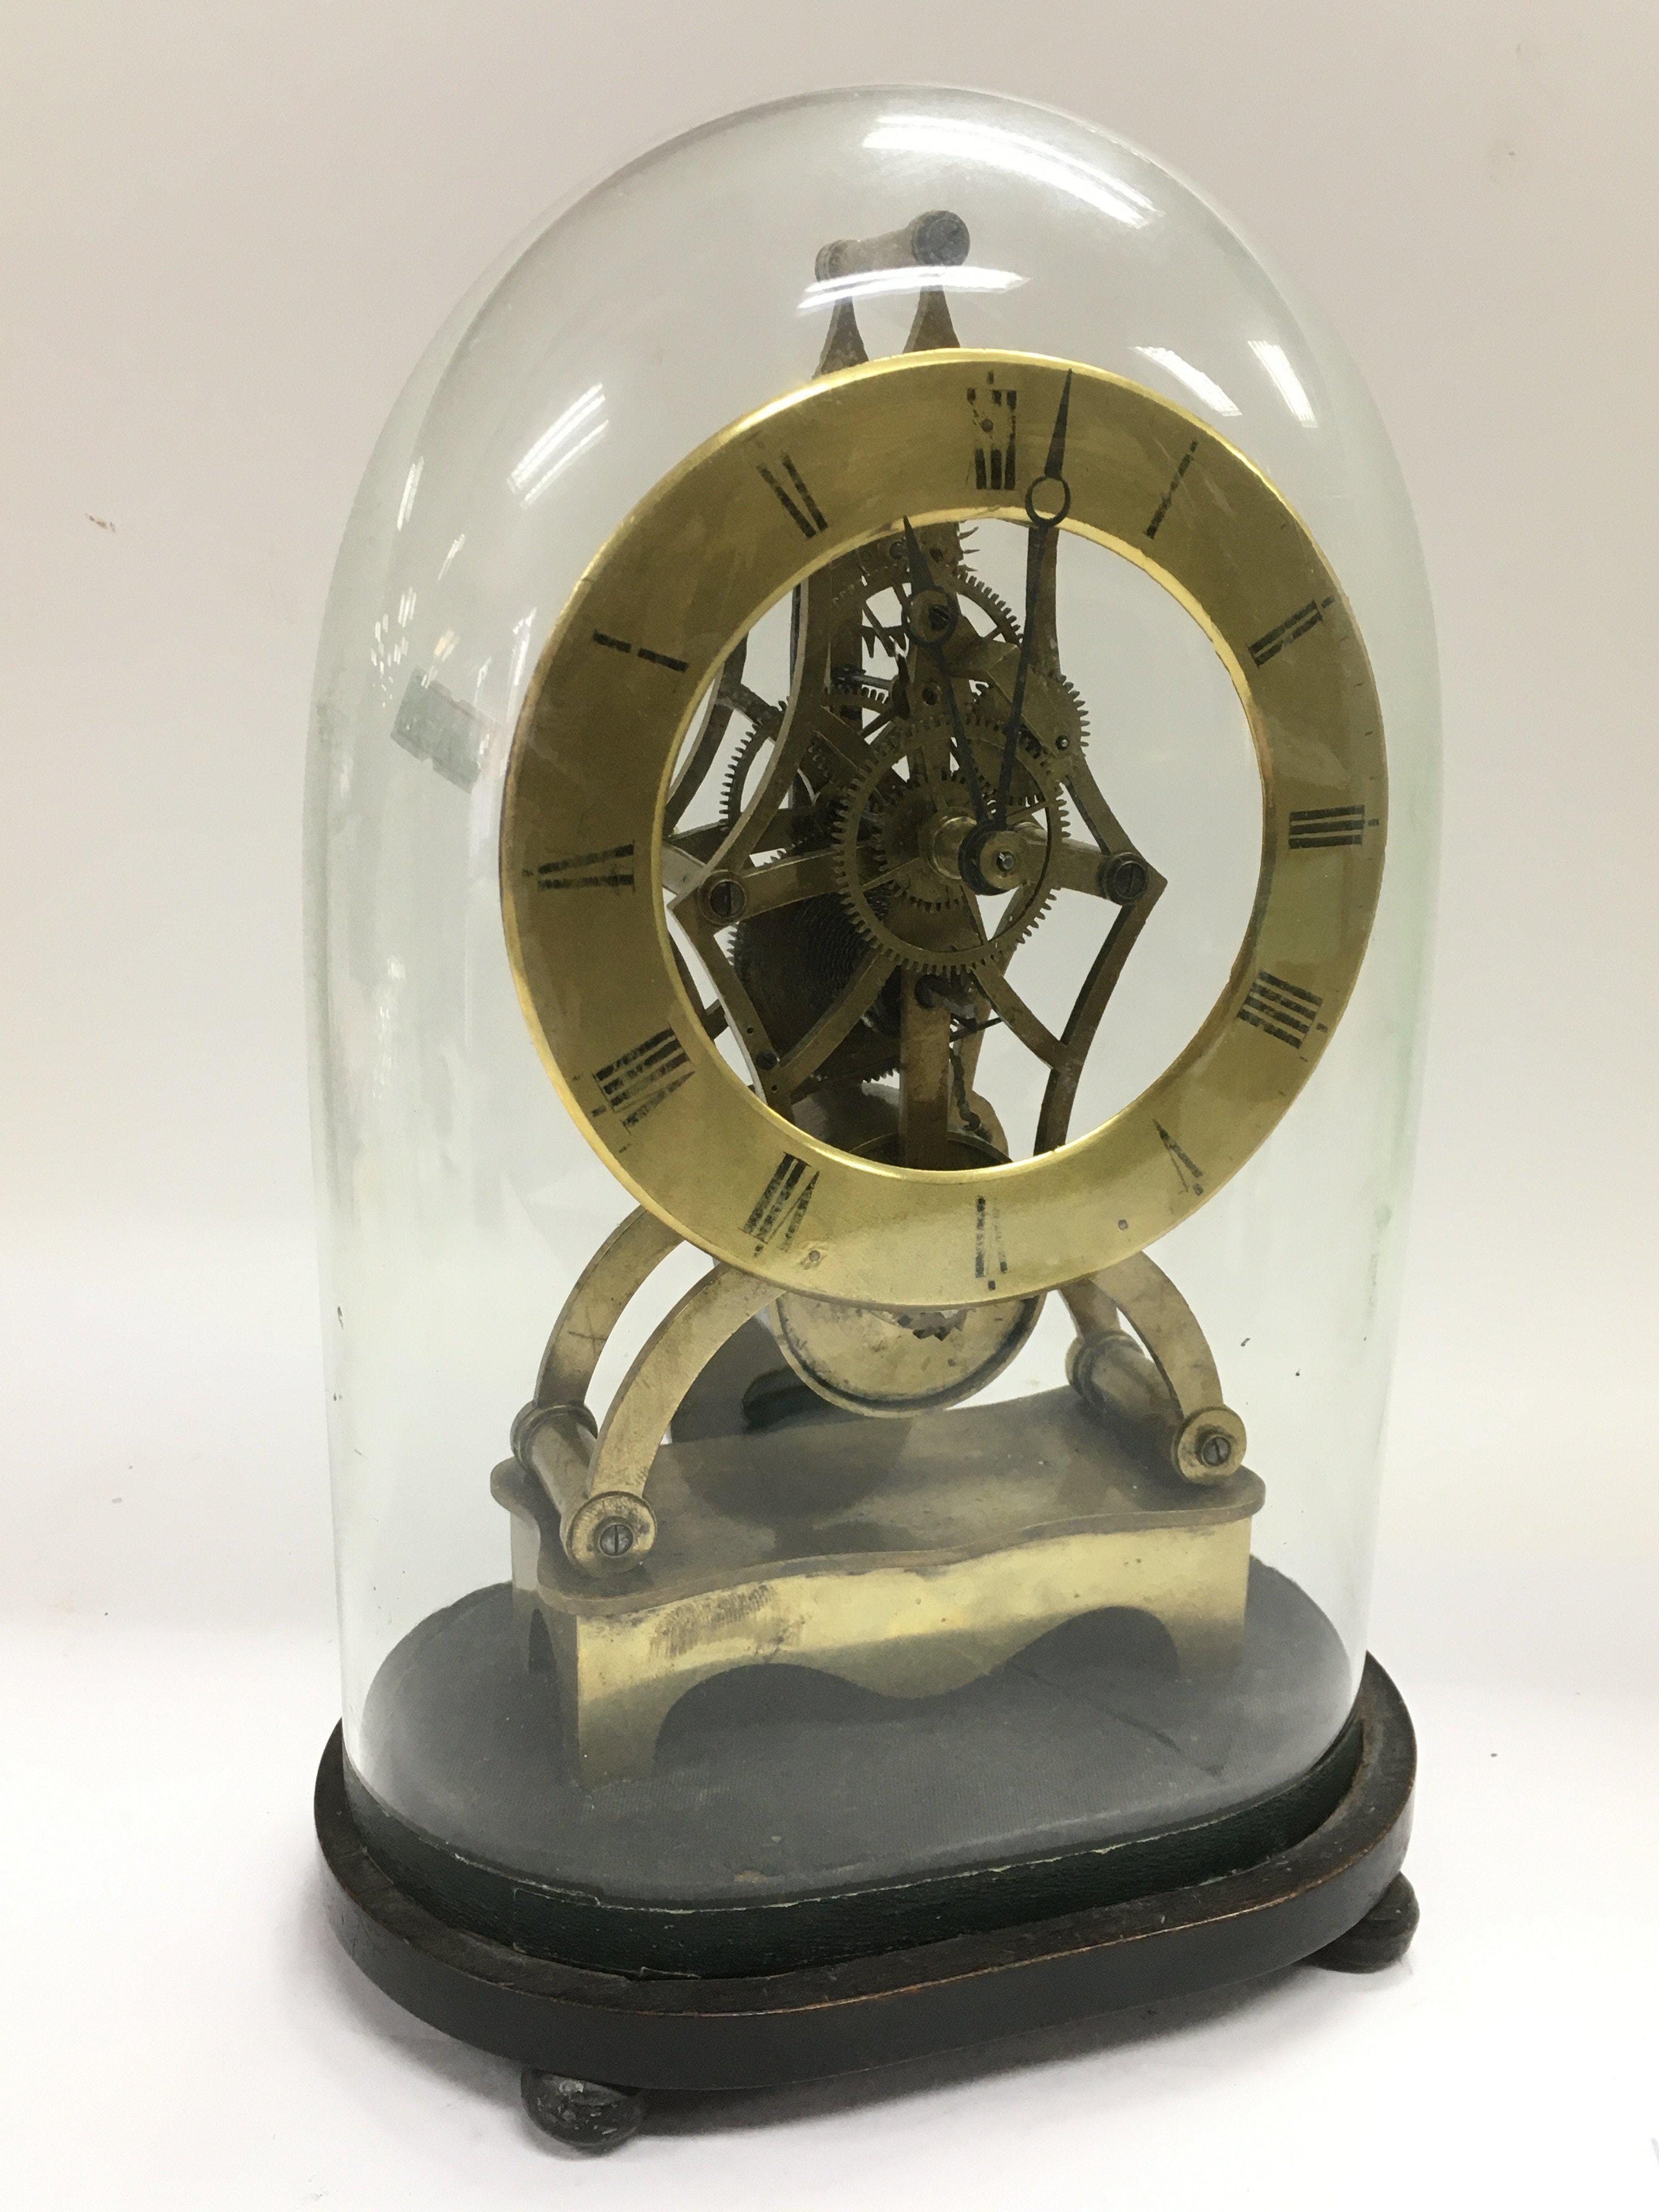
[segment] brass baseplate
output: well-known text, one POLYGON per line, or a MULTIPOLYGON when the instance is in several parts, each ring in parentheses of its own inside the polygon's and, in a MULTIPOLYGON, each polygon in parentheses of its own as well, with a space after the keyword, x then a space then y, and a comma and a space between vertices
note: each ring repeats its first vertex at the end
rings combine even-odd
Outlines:
POLYGON ((769 1428, 748 1426, 738 1392, 715 1388, 713 1426, 660 1442, 690 1390, 703 1390, 774 1291, 719 1265, 675 1305, 637 1358, 600 1425, 585 1403, 600 1353, 623 1308, 678 1240, 643 1211, 629 1218, 593 1256, 553 1329, 533 1398, 514 1425, 514 1456, 495 1470, 491 1489, 513 1518, 513 1587, 526 1661, 551 1660, 574 1770, 586 1786, 648 1771, 662 1723, 681 1696, 714 1675, 755 1664, 810 1666, 890 1696, 915 1698, 963 1687, 1064 1621, 1107 1607, 1138 1609, 1164 1624, 1184 1673, 1231 1665, 1243 1631, 1252 1517, 1263 1487, 1243 1467, 1243 1425, 1224 1403, 1209 1346, 1180 1292, 1145 1255, 1061 1291, 1077 1328, 1066 1388, 1007 1401, 878 1419, 832 1413, 769 1428))
POLYGON ((623 1581, 599 1583, 568 1558, 552 1499, 515 1461, 497 1468, 491 1488, 512 1516, 514 1606, 527 1659, 551 1657, 574 1768, 586 1786, 648 1772, 663 1721, 687 1691, 715 1675, 754 1664, 809 1666, 891 1697, 918 1698, 962 1688, 1066 1620, 1104 1607, 1147 1612, 1168 1631, 1183 1674, 1225 1668, 1236 1659, 1243 1627, 1251 1519, 1264 1495, 1259 1478, 1243 1470, 1218 1483, 1183 1490, 1112 1433, 1072 1388, 1039 1396, 902 1420, 805 1421, 764 1432, 664 1444, 651 1471, 659 1532, 649 1556, 623 1581))

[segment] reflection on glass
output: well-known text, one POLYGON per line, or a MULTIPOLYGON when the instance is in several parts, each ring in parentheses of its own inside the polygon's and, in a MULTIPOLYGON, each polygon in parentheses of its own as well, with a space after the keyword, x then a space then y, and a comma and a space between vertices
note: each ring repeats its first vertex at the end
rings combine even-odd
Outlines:
POLYGON ((603 415, 604 386, 595 383, 574 401, 534 442, 510 473, 510 483, 524 505, 528 506, 538 500, 574 459, 598 441, 608 426, 603 415))
MULTIPOLYGON (((917 286, 915 269, 882 269, 862 271, 816 281, 806 287, 799 303, 800 313, 845 301, 853 301, 891 294, 914 294, 917 286)), ((1012 271, 979 266, 939 267, 934 282, 939 289, 955 293, 998 293, 1013 290, 1029 282, 1025 276, 1012 271)))
POLYGON ((1227 392, 1212 379, 1172 349, 1158 346, 1139 346, 1134 349, 1159 366, 1214 413, 1230 416, 1237 416, 1241 410, 1227 392))
POLYGON ((920 154, 1016 174, 1032 183, 1047 185, 1130 228, 1144 228, 1158 211, 1151 199, 1124 182, 1052 144, 992 125, 921 114, 884 116, 863 141, 866 152, 920 154))
POLYGON ((1295 418, 1305 427, 1315 428, 1316 416, 1306 391, 1292 367, 1284 347, 1274 341, 1252 340, 1251 349, 1267 373, 1295 418))

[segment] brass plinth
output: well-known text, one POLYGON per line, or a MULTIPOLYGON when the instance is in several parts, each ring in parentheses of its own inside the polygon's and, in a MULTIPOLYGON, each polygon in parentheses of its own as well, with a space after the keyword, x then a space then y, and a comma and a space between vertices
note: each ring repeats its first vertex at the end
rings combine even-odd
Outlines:
POLYGON ((1144 1611, 1167 1630, 1183 1674, 1227 1668, 1238 1655, 1247 1589, 1250 1523, 1263 1487, 1248 1470, 1200 1490, 1176 1485, 1151 1456, 1126 1450, 1072 1389, 904 1420, 805 1422, 768 1432, 665 1444, 651 1469, 660 1532, 651 1554, 623 1580, 597 1583, 568 1559, 548 1495, 514 1461, 497 1468, 491 1487, 512 1516, 514 1601, 529 1657, 552 1656, 575 1770, 586 1787, 649 1771, 661 1725, 675 1703, 698 1683, 741 1667, 778 1663, 814 1668, 891 1697, 917 1698, 961 1688, 1068 1620, 1108 1607, 1144 1611))

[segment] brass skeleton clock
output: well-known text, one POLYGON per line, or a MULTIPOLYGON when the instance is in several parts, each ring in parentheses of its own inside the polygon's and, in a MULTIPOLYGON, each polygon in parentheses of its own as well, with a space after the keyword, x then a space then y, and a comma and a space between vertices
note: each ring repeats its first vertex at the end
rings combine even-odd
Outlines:
MULTIPOLYGON (((640 424, 674 419, 652 354, 628 344, 501 461, 467 420, 536 388, 534 275, 481 312, 383 508, 414 567, 367 632, 398 757, 367 839, 332 767, 325 805, 384 904, 383 840, 465 875, 465 980, 417 1054, 452 1158, 483 1129, 509 1169, 438 1277, 398 1261, 394 1340, 451 1375, 470 1328, 512 1571, 362 1632, 378 1659, 349 1718, 331 1861, 363 1925, 389 1926, 348 1865, 353 1837, 435 1923, 578 1976, 562 1996, 485 1952, 423 2000, 428 2016, 523 2057, 535 2117, 569 2141, 626 2133, 638 2110, 607 2083, 782 2078, 968 2033, 926 1947, 1164 1898, 1161 1917, 1067 1937, 1124 2002, 1133 1945, 1189 1913, 1212 1980, 1310 1951, 1364 1917, 1377 1958, 1399 1948, 1409 1724, 1354 1640, 1364 1538, 1332 1534, 1375 1450, 1419 942, 1402 923, 1426 847, 1419 575, 1358 402, 1330 393, 1245 251, 1158 171, 1093 133, 975 95, 830 95, 812 127, 876 166, 851 203, 908 221, 798 246, 793 283, 827 327, 795 367, 615 495, 630 374, 640 424), (550 1191, 562 1310, 499 1269, 497 1220, 542 1221, 550 1191), (637 1974, 702 1990, 678 2029, 635 2014, 637 1974), (1200 639, 1211 689, 1160 691, 1158 651, 1200 639), (1209 873, 1237 884, 1201 959, 1182 965, 1209 873), (525 614, 478 620, 523 544, 563 580, 523 568, 525 614), (1071 258, 1089 314, 1054 314, 1039 288, 1071 258), (786 2058, 744 2057, 732 2009, 770 2021, 786 2058), (1091 344, 1122 299, 1158 342, 1091 344), (436 812, 441 787, 471 796, 452 865, 436 812), (546 1177, 549 1112, 586 1142, 546 1177), (507 487, 514 519, 480 527, 478 483, 507 487), (1221 1877, 1295 1861, 1230 1904, 1221 1877), (1233 775, 1214 734, 1236 723, 1250 766, 1233 775), (495 977, 510 975, 518 1012, 493 1031, 495 977), (514 671, 510 714, 485 708, 501 668, 514 671), (1346 1819, 1337 1861, 1297 1859, 1346 1819)), ((638 264, 641 206, 675 230, 679 150, 637 200, 602 195, 549 232, 548 283, 638 264)), ((326 1091, 343 1212, 367 1220, 400 1176, 332 1134, 398 1093, 387 1064, 326 1091)), ((382 1039, 448 957, 413 934, 383 971, 329 988, 336 1065, 354 989, 382 1039)), ((440 1593, 474 1539, 458 1504, 421 1562, 379 1536, 366 1585, 440 1593)), ((450 1430, 438 1384, 395 1400, 404 1452, 450 1430)), ((395 1250, 350 1235, 337 1322, 395 1250)), ((338 873, 325 921, 343 949, 375 929, 338 873)), ((319 678, 322 740, 358 712, 319 678)), ((711 243, 686 231, 679 258, 713 270, 711 243)), ((400 1347, 360 1371, 411 1372, 400 1347)))
MULTIPOLYGON (((1194 416, 1144 388, 1082 365, 962 348, 929 267, 967 254, 966 225, 937 210, 893 237, 828 247, 819 276, 928 255, 909 346, 870 363, 849 302, 838 306, 816 380, 709 441, 640 503, 582 577, 540 660, 517 730, 501 822, 502 905, 514 974, 550 1073, 595 1148, 647 1208, 599 1254, 558 1329, 501 1492, 528 1523, 522 1569, 561 1658, 585 1773, 643 1761, 661 1716, 699 1674, 770 1650, 904 1687, 1000 1659, 1069 1609, 1141 1597, 1193 1648, 1223 1647, 1243 1618, 1244 1533, 1255 1486, 1198 1323, 1143 1249, 1205 1201, 1267 1138, 1311 1071, 1354 985, 1382 870, 1385 778, 1380 706, 1351 613, 1317 546, 1264 477, 1194 416), (630 1634, 568 1574, 636 1577, 659 1533, 649 1489, 662 1431, 708 1361, 763 1308, 793 1370, 830 1405, 915 1421, 935 1494, 959 1481, 939 1415, 1000 1373, 1056 1289, 1079 1320, 1073 1388, 1100 1419, 1095 1528, 1067 1539, 1077 1587, 1061 1607, 1005 1564, 1048 1559, 1054 1538, 992 1516, 971 1554, 902 1570, 931 1594, 899 1649, 869 1656, 866 1573, 826 1576, 823 1553, 754 1561, 746 1635, 691 1640, 675 1667, 647 1655, 730 1573, 729 1532, 699 1528, 704 1551, 640 1583, 630 1634), (1079 1075, 1165 881, 1115 811, 1091 763, 1087 706, 1065 674, 1055 574, 1073 533, 1124 554, 1152 574, 1200 620, 1238 688, 1260 763, 1265 823, 1258 893, 1227 988, 1184 1052, 1133 1104, 1091 1132, 1070 1127, 1079 1075), (680 1237, 719 1262, 665 1320, 596 1432, 582 1394, 604 1328, 680 1237), (1098 942, 1065 1018, 1050 1028, 1020 994, 1020 952, 1066 900, 1085 902, 1098 942), (1000 1024, 1048 1071, 1029 1158, 1012 1159, 994 1101, 974 1088, 982 1039, 1000 1024), (1012 610, 975 574, 969 532, 994 520, 1026 532, 1024 605, 1012 610), (793 598, 789 694, 771 702, 744 683, 748 636, 786 596, 793 598), (1108 1437, 1130 1431, 1186 1494, 1131 1498, 1108 1437), (990 1560, 1003 1595, 965 1641, 957 1610, 990 1560), (1157 1564, 1138 1581, 1119 1556, 1129 1527, 1157 1564)), ((928 1552, 920 1522, 895 1551, 928 1552)))

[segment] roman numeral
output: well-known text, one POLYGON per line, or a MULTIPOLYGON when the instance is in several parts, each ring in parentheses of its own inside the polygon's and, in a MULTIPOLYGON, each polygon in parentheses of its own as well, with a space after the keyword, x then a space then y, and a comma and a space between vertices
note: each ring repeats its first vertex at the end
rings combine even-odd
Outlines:
POLYGON ((975 447, 975 483, 978 489, 1012 489, 1017 473, 1017 389, 997 386, 994 375, 988 373, 986 385, 967 388, 967 399, 979 437, 975 447))
POLYGON ((600 887, 633 887, 635 881, 634 860, 635 846, 630 843, 616 848, 540 864, 536 868, 523 871, 544 891, 600 887))
POLYGON ((1254 664, 1260 668, 1323 620, 1324 610, 1334 603, 1329 597, 1322 601, 1310 601, 1254 641, 1249 648, 1254 664))
POLYGON ((1170 1158, 1177 1177, 1183 1188, 1196 1196, 1203 1195, 1203 1171, 1162 1124, 1154 1121, 1154 1127, 1170 1158))
POLYGON ((1297 1048, 1305 1042, 1323 1000, 1264 970, 1254 981, 1237 1018, 1281 1042, 1297 1048))
POLYGON ((975 1273, 976 1280, 988 1281, 994 1286, 1008 1272, 1008 1264, 998 1212, 982 1194, 975 1199, 975 1273))
POLYGON ((757 463, 758 471, 804 536, 810 539, 828 530, 827 522, 806 484, 790 457, 786 453, 781 457, 781 466, 793 489, 793 495, 769 467, 757 463))
POLYGON ((593 642, 625 655, 632 654, 645 661, 676 672, 685 672, 690 665, 687 660, 655 651, 595 629, 592 634, 593 642))
POLYGON ((1145 531, 1145 535, 1149 540, 1154 538, 1165 519, 1198 449, 1198 442, 1195 439, 1188 447, 1177 465, 1168 486, 1145 531))
POLYGON ((593 1077, 604 1102, 625 1128, 633 1128, 684 1083, 695 1071, 672 1026, 659 1030, 595 1072, 593 1077))
POLYGON ((1358 847, 1363 844, 1366 824, 1364 806, 1355 805, 1292 811, 1289 816, 1288 844, 1289 850, 1313 849, 1344 846, 1358 847))
POLYGON ((775 1242, 780 1252, 787 1250, 795 1239, 819 1181, 817 1170, 808 1175, 805 1162, 792 1153, 785 1152, 744 1224, 744 1234, 754 1239, 754 1250, 757 1255, 775 1242))

